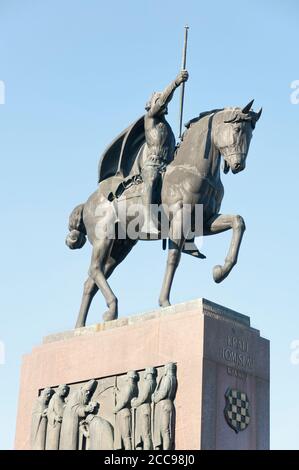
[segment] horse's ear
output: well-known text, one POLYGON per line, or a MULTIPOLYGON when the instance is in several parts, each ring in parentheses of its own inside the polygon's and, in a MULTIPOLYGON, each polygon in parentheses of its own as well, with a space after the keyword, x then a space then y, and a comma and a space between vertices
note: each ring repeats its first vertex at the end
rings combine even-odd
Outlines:
POLYGON ((260 108, 260 110, 256 113, 257 112, 252 112, 251 123, 252 129, 255 129, 256 122, 259 120, 262 113, 262 108, 260 108))
POLYGON ((254 102, 254 99, 252 100, 242 109, 242 113, 244 114, 248 114, 251 109, 254 102))
POLYGON ((260 108, 260 110, 256 113, 254 113, 254 117, 253 118, 256 123, 259 119, 262 113, 262 108, 260 108))

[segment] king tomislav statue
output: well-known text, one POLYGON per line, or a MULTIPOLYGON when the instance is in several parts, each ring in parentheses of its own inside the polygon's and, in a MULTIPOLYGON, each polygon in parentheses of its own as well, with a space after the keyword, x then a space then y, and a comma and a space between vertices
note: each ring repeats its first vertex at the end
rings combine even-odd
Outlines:
POLYGON ((182 252, 187 252, 186 241, 190 254, 199 258, 204 257, 197 249, 194 243, 194 214, 199 205, 203 207, 202 223, 202 235, 217 234, 232 228, 233 235, 229 251, 224 264, 215 266, 213 273, 215 282, 220 282, 226 278, 236 263, 245 227, 242 217, 238 215, 222 215, 220 210, 224 189, 220 176, 221 156, 224 161, 224 174, 230 170, 235 174, 245 169, 246 161, 253 130, 261 114, 262 109, 257 113, 252 110, 253 100, 244 107, 221 108, 202 113, 188 122, 180 143, 176 146, 172 130, 166 120, 167 106, 176 88, 188 79, 188 72, 184 69, 162 93, 154 93, 146 106, 147 113, 132 124, 113 141, 102 155, 99 166, 99 187, 89 198, 85 204, 81 204, 72 211, 69 222, 69 234, 65 242, 71 249, 80 248, 84 245, 87 235, 93 247, 92 257, 76 327, 84 327, 91 302, 98 289, 104 294, 108 308, 103 321, 110 321, 118 317, 118 301, 108 282, 108 278, 140 239, 144 239, 144 232, 156 238, 168 238, 169 249, 166 270, 159 299, 160 307, 170 306, 170 292, 173 280, 182 252), (167 237, 163 236, 161 228, 152 221, 151 205, 155 203, 169 209, 167 216, 167 237), (132 209, 137 205, 140 209, 141 217, 133 236, 126 230, 136 215, 132 209), (120 205, 125 201, 126 211, 121 224, 118 216, 120 205), (186 205, 190 214, 191 224, 186 227, 184 221, 186 205), (118 235, 124 228, 125 236, 118 235))

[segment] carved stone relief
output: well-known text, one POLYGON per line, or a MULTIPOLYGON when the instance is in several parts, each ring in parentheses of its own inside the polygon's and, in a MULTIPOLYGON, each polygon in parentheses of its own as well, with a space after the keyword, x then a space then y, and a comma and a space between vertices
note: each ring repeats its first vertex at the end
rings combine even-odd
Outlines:
POLYGON ((167 450, 175 448, 175 399, 177 387, 176 364, 170 362, 164 366, 150 367, 139 371, 131 370, 125 374, 109 377, 90 380, 86 382, 56 386, 40 390, 39 396, 35 402, 32 415, 31 444, 33 449, 46 450, 121 450, 140 450, 163 449, 167 450))

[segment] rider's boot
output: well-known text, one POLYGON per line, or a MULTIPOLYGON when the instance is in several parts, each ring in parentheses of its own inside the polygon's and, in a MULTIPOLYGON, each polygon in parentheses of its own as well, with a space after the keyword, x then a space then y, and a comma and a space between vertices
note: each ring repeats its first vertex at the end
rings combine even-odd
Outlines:
POLYGON ((183 253, 188 254, 195 257, 202 259, 206 259, 206 256, 199 251, 195 243, 194 238, 193 239, 187 240, 186 240, 182 250, 183 253))

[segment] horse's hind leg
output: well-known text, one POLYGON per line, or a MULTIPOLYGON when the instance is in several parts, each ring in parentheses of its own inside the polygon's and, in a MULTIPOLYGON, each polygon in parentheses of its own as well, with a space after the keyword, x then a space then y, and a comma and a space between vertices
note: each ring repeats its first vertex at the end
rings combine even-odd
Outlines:
POLYGON ((105 264, 110 254, 110 252, 114 242, 114 240, 106 239, 102 239, 93 244, 92 257, 89 272, 89 276, 95 283, 98 288, 102 293, 106 301, 107 307, 108 305, 108 310, 103 316, 104 321, 108 321, 116 319, 118 315, 117 303, 117 299, 109 285, 104 274, 105 264))
POLYGON ((131 250, 134 247, 138 240, 124 239, 117 240, 114 241, 114 243, 110 255, 105 264, 104 273, 107 280, 114 270, 125 258, 131 250))
MULTIPOLYGON (((138 240, 123 239, 125 240, 115 240, 112 247, 110 255, 106 262, 103 270, 105 278, 108 279, 116 267, 121 263, 131 250, 138 240)), ((76 324, 76 328, 83 327, 85 326, 87 315, 93 298, 99 289, 97 285, 94 280, 89 276, 84 285, 83 295, 80 310, 76 324)))
POLYGON ((84 285, 84 287, 82 299, 80 309, 75 328, 79 328, 85 326, 87 316, 92 300, 98 289, 97 285, 91 277, 90 278, 89 276, 84 285))

